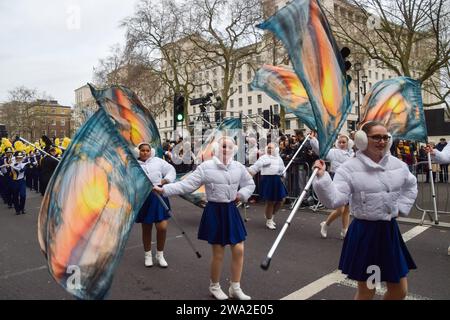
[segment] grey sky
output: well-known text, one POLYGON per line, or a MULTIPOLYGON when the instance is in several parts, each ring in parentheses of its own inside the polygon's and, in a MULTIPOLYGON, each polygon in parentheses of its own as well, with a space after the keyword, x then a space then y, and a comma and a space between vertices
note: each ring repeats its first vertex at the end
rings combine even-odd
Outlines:
POLYGON ((75 101, 74 90, 92 80, 93 67, 97 65, 99 59, 107 56, 111 46, 117 43, 124 43, 124 30, 118 26, 122 19, 132 14, 137 0, 22 0, 12 1, 0 0, 0 103, 8 98, 8 91, 22 85, 51 95, 63 105, 72 105, 75 101))

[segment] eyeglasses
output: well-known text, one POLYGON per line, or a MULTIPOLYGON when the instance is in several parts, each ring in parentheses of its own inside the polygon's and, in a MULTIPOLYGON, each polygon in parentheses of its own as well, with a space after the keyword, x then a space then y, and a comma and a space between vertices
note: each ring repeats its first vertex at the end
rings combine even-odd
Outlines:
POLYGON ((384 142, 388 142, 389 141, 391 137, 388 135, 373 135, 371 136, 367 136, 370 138, 374 141, 377 142, 381 142, 382 139, 384 142))

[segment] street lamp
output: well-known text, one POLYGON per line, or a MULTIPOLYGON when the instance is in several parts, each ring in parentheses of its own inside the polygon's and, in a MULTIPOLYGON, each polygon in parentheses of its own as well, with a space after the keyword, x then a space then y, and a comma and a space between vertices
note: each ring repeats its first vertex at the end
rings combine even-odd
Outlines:
POLYGON ((360 119, 360 85, 359 72, 361 71, 362 67, 361 63, 360 62, 356 62, 354 65, 354 70, 356 71, 357 75, 357 114, 357 121, 359 125, 360 119))
POLYGON ((365 75, 362 76, 363 90, 363 96, 367 95, 366 94, 366 84, 368 80, 368 77, 365 75))

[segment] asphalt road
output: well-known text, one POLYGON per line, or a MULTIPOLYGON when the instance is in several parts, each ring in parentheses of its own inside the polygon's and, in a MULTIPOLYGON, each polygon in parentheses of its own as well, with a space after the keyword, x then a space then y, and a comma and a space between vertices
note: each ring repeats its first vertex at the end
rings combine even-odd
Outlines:
MULTIPOLYGON (((265 228, 262 204, 254 204, 246 211, 249 220, 246 224, 248 235, 245 245, 245 262, 241 285, 246 293, 259 300, 298 299, 352 299, 355 292, 354 283, 336 272, 342 243, 339 238, 340 222, 336 221, 329 229, 329 238, 320 239, 319 223, 326 218, 327 211, 313 212, 307 208, 298 211, 273 257, 269 271, 260 269, 260 264, 273 243, 289 213, 289 205, 275 218, 279 229, 272 231, 265 228)), ((210 247, 206 242, 195 239, 202 210, 181 199, 176 197, 170 200, 177 219, 203 256, 199 260, 174 224, 170 223, 164 256, 170 265, 166 270, 158 267, 144 268, 140 225, 134 225, 126 249, 116 273, 108 299, 142 299, 211 300, 208 292, 209 276, 210 247)), ((41 199, 40 195, 29 191, 26 207, 28 214, 15 216, 14 211, 1 204, 0 209, 0 299, 73 299, 51 277, 47 270, 45 259, 40 252, 37 237, 37 217, 41 199)), ((418 226, 416 219, 409 222, 400 222, 400 227, 408 247, 418 266, 409 276, 409 299, 450 299, 450 256, 446 253, 450 243, 450 230, 448 224, 418 226)), ((230 275, 230 253, 227 248, 222 277, 222 287, 227 289, 230 275)))

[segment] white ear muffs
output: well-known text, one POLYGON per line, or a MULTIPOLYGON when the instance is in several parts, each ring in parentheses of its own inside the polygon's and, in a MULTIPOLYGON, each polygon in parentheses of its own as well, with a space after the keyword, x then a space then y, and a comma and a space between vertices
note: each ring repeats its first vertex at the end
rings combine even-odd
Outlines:
POLYGON ((366 133, 362 130, 358 130, 355 134, 355 138, 354 142, 358 150, 364 151, 367 149, 368 143, 368 138, 366 133))
POLYGON ((387 134, 391 137, 390 138, 387 144, 386 145, 385 149, 385 153, 389 152, 393 144, 393 139, 391 134, 389 133, 387 134))

